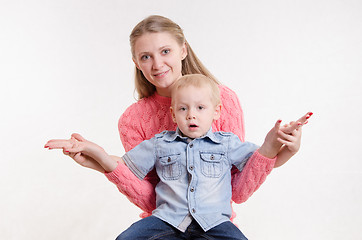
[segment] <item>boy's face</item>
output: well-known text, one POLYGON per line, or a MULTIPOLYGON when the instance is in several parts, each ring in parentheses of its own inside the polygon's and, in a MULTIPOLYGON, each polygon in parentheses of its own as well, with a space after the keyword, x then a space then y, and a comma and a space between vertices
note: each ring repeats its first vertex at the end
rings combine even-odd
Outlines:
POLYGON ((197 138, 205 135, 210 128, 213 121, 218 119, 220 116, 221 104, 215 105, 211 98, 211 90, 207 87, 202 87, 188 86, 177 90, 173 97, 174 104, 171 108, 171 112, 172 116, 174 122, 176 122, 183 135, 192 138, 197 138))

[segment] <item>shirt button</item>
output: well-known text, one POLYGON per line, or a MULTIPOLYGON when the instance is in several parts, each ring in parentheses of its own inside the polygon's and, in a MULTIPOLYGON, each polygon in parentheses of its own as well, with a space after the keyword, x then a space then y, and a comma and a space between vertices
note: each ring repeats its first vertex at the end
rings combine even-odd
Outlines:
POLYGON ((189 166, 189 169, 192 171, 194 168, 194 166, 189 166))
POLYGON ((193 148, 193 144, 190 144, 190 148, 193 148))
POLYGON ((196 211, 193 207, 192 209, 192 213, 195 213, 196 211))
POLYGON ((190 190, 191 192, 195 192, 193 191, 195 190, 193 186, 190 190))
POLYGON ((169 156, 167 160, 169 162, 171 162, 171 158, 169 156))
POLYGON ((210 158, 212 160, 214 160, 214 155, 211 155, 210 158))

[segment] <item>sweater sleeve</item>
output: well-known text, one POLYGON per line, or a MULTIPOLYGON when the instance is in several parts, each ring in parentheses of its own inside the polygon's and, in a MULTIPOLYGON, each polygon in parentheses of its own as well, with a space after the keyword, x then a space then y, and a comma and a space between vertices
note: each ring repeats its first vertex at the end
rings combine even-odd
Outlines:
POLYGON ((260 186, 265 180, 272 170, 276 160, 276 158, 272 159, 267 158, 263 156, 256 151, 249 159, 244 168, 241 172, 233 174, 232 181, 232 200, 237 203, 242 203, 246 201, 260 186))
POLYGON ((154 188, 153 184, 155 184, 153 180, 151 182, 149 178, 148 181, 138 179, 128 168, 125 164, 119 163, 117 167, 114 171, 105 174, 109 181, 110 181, 116 185, 120 192, 124 194, 131 202, 146 212, 145 216, 149 215, 156 206, 156 197, 154 188))
MULTIPOLYGON (((241 203, 246 201, 261 185, 265 180, 266 176, 270 174, 275 162, 275 159, 269 159, 261 155, 256 151, 249 159, 247 163, 241 172, 234 167, 232 169, 232 200, 237 203, 241 203)), ((241 106, 237 96, 231 89, 221 85, 220 90, 223 110, 220 122, 217 127, 219 131, 232 132, 238 136, 239 136, 240 140, 244 142, 245 133, 244 126, 244 118, 241 106)))
MULTIPOLYGON (((105 174, 107 178, 117 186, 118 190, 126 196, 129 200, 131 202, 146 212, 140 215, 142 217, 149 216, 156 206, 155 187, 159 181, 155 170, 151 171, 142 181, 138 178, 129 170, 127 166, 123 164, 119 164, 117 168, 113 171, 105 174)), ((142 135, 142 127, 134 116, 141 116, 141 113, 138 113, 138 108, 129 108, 124 113, 119 120, 118 127, 122 143, 126 152, 132 149, 144 140, 145 140, 145 136, 142 135)))

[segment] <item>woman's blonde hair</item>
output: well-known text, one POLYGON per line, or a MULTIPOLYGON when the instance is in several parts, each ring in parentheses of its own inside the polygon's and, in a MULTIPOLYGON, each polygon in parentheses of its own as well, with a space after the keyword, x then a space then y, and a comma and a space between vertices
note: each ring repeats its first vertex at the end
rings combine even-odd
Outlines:
MULTIPOLYGON (((181 46, 185 43, 187 50, 187 54, 186 58, 182 62, 182 75, 189 74, 201 74, 206 76, 212 79, 215 83, 220 84, 217 80, 206 68, 197 57, 188 43, 185 38, 182 30, 179 25, 178 25, 169 19, 165 17, 156 15, 153 15, 146 18, 136 25, 132 31, 130 35, 130 42, 132 55, 135 60, 135 54, 134 49, 135 43, 139 37, 146 33, 155 33, 166 32, 171 34, 181 46)), ((135 66, 135 87, 138 94, 138 99, 141 99, 145 97, 151 96, 156 90, 155 86, 148 81, 144 76, 142 72, 135 66)))
POLYGON ((212 79, 202 74, 188 74, 183 76, 174 82, 171 87, 171 98, 172 96, 171 104, 174 108, 174 95, 177 91, 181 89, 189 86, 193 86, 199 88, 209 88, 210 90, 210 96, 212 103, 213 101, 214 106, 216 106, 221 103, 220 92, 220 90, 217 83, 212 79))

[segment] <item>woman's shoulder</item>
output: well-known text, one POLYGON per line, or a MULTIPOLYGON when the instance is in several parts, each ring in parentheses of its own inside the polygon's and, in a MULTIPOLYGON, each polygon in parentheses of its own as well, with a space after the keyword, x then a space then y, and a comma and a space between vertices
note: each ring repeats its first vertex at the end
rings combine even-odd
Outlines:
POLYGON ((132 104, 127 108, 121 116, 119 120, 119 124, 126 123, 141 121, 147 122, 148 119, 155 115, 164 115, 161 113, 166 112, 170 111, 169 110, 170 105, 171 101, 170 99, 164 99, 164 97, 162 97, 156 94, 146 98, 143 98, 132 104))
POLYGON ((121 118, 125 116, 127 116, 131 114, 132 115, 133 115, 139 111, 140 109, 144 108, 145 104, 145 100, 144 102, 142 98, 141 100, 137 100, 139 101, 133 103, 127 107, 125 111, 122 113, 121 118))
POLYGON ((221 98, 230 97, 237 98, 237 96, 235 92, 231 89, 225 85, 220 84, 217 86, 219 86, 221 98))
POLYGON ((144 111, 146 111, 150 109, 150 105, 152 105, 152 98, 148 97, 149 98, 143 98, 132 104, 126 108, 126 109, 120 117, 119 121, 120 123, 124 122, 135 121, 146 112, 144 111))
POLYGON ((235 102, 239 104, 239 99, 237 95, 233 90, 226 86, 221 84, 219 84, 220 93, 220 97, 223 103, 223 104, 227 104, 229 102, 235 102))
POLYGON ((239 136, 239 138, 243 141, 245 133, 244 130, 244 124, 243 111, 238 97, 236 93, 228 87, 224 85, 219 85, 221 101, 222 103, 222 108, 220 118, 215 122, 215 126, 214 130, 229 132, 231 132, 239 136))

